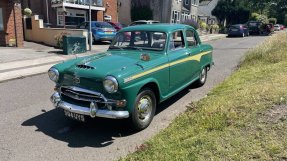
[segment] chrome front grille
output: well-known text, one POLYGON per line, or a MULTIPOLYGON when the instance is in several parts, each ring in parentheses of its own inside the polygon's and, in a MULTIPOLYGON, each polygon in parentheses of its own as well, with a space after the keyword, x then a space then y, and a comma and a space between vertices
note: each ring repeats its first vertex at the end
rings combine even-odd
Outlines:
POLYGON ((100 93, 84 89, 76 87, 61 87, 60 91, 61 93, 61 95, 63 95, 72 99, 75 100, 89 102, 93 102, 106 103, 107 101, 107 99, 100 93))

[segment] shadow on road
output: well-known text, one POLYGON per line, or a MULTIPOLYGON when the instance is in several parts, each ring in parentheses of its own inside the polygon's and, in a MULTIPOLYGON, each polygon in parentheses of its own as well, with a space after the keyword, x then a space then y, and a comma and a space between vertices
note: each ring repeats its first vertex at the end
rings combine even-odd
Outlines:
MULTIPOLYGON (((49 111, 42 110, 43 113, 30 119, 23 122, 21 126, 36 126, 38 132, 42 132, 47 135, 55 139, 60 141, 67 142, 69 147, 77 148, 82 147, 97 147, 99 148, 108 146, 112 144, 115 138, 125 137, 131 135, 135 134, 136 132, 130 128, 128 119, 122 120, 118 120, 99 118, 91 119, 88 118, 85 123, 74 121, 65 117, 63 111, 60 109, 54 109, 49 111)), ((180 99, 187 94, 188 94, 190 89, 197 88, 193 85, 191 85, 180 92, 176 95, 166 101, 161 103, 157 109, 156 115, 157 115, 169 107, 180 99)))
POLYGON ((93 119, 89 119, 84 123, 78 122, 64 117, 64 112, 60 109, 54 109, 47 112, 43 111, 43 113, 26 121, 22 123, 22 126, 36 126, 38 131, 42 132, 47 135, 55 139, 60 141, 67 142, 69 147, 75 147, 73 148, 84 147, 105 147, 113 143, 113 137, 124 137, 133 134, 133 131, 128 128, 127 124, 127 120, 117 120, 97 118, 92 120, 93 119))

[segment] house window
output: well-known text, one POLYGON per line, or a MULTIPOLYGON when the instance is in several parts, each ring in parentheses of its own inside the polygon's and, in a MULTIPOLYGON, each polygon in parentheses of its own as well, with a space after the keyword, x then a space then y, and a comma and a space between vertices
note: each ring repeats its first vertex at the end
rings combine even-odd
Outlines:
POLYGON ((180 12, 175 10, 172 12, 172 23, 180 23, 180 12))
POLYGON ((2 8, 0 8, 0 31, 3 31, 4 30, 3 19, 3 15, 2 8))
POLYGON ((57 25, 60 26, 77 26, 86 21, 86 11, 84 10, 80 10, 68 9, 64 12, 62 8, 58 8, 57 13, 57 25))
POLYGON ((199 4, 199 0, 191 0, 192 5, 198 6, 199 4))
POLYGON ((189 0, 185 0, 185 5, 189 5, 189 0))
POLYGON ((188 12, 183 12, 181 16, 183 17, 181 18, 182 22, 187 21, 185 20, 190 19, 190 16, 188 12))

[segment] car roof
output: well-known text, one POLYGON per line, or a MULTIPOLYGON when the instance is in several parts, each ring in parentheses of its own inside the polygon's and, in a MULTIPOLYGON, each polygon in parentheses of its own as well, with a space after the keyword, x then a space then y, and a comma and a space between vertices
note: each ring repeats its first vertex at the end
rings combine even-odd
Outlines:
POLYGON ((138 20, 136 21, 133 22, 158 22, 160 21, 150 20, 138 20))
POLYGON ((148 24, 132 26, 127 27, 121 30, 122 31, 126 32, 127 31, 142 31, 140 30, 150 31, 167 32, 171 32, 178 29, 192 28, 192 27, 187 25, 181 24, 168 24, 162 23, 159 23, 155 24, 148 24))

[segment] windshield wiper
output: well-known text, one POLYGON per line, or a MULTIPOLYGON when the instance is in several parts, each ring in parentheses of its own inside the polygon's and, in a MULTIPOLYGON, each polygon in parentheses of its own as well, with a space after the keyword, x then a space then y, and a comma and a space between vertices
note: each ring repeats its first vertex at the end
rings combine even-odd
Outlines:
POLYGON ((110 46, 109 49, 118 49, 123 50, 123 48, 122 47, 114 46, 110 46))
POLYGON ((128 46, 125 48, 129 49, 133 49, 141 51, 144 49, 138 47, 132 46, 128 46))

